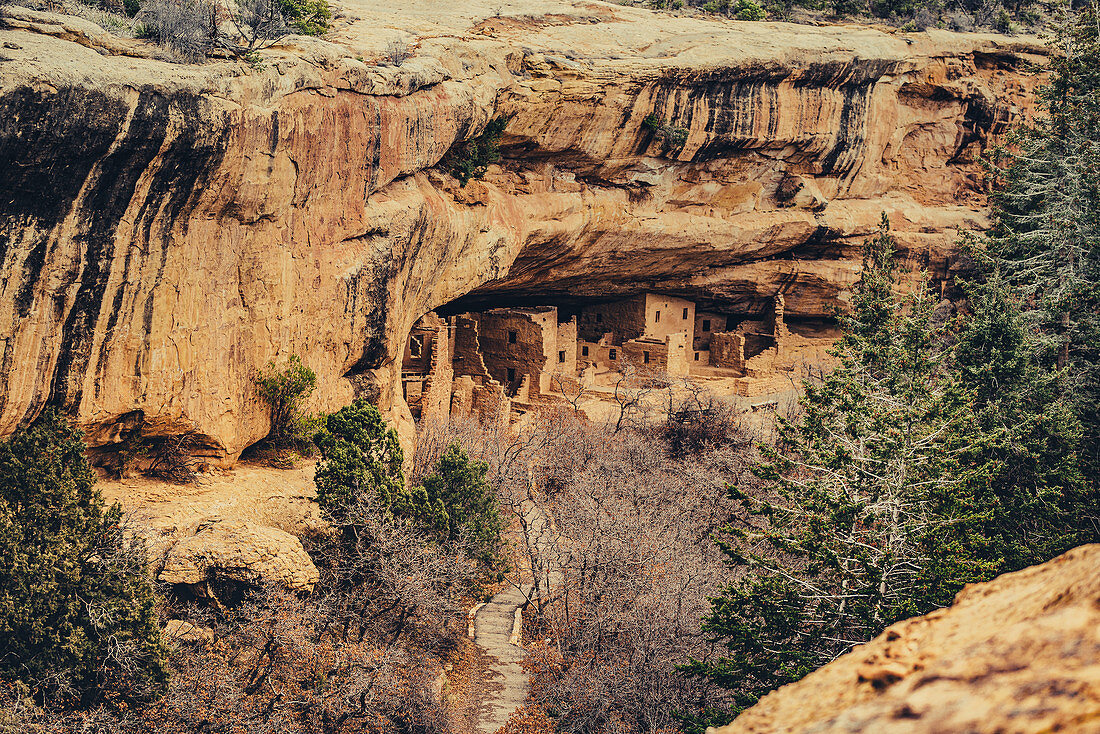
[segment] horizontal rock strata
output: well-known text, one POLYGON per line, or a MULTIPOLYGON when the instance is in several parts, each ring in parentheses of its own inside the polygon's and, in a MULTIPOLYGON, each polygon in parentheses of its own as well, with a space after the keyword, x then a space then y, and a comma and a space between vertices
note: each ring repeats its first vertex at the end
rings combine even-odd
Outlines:
POLYGON ((333 410, 360 393, 377 401, 408 433, 409 415, 400 394, 399 360, 408 331, 419 316, 438 307, 560 302, 657 290, 754 314, 781 291, 790 316, 819 316, 842 304, 858 270, 857 245, 888 211, 912 268, 945 275, 957 230, 987 225, 976 157, 1025 107, 1033 81, 1020 68, 1041 57, 1041 46, 1002 37, 934 32, 904 36, 861 27, 816 27, 682 18, 600 3, 532 2, 523 17, 494 18, 489 2, 389 4, 373 0, 348 0, 345 18, 329 42, 298 38, 266 52, 260 70, 224 60, 193 66, 171 63, 140 41, 110 41, 73 19, 20 10, 0 40, 0 227, 0 433, 8 433, 53 403, 77 416, 95 446, 110 447, 135 428, 151 436, 197 430, 206 456, 227 464, 268 432, 267 414, 250 381, 255 368, 296 353, 319 374, 313 409, 333 410), (447 151, 500 115, 509 116, 502 163, 464 188, 437 166, 447 151), (410 42, 414 55, 400 66, 384 63, 385 46, 397 37, 410 42))

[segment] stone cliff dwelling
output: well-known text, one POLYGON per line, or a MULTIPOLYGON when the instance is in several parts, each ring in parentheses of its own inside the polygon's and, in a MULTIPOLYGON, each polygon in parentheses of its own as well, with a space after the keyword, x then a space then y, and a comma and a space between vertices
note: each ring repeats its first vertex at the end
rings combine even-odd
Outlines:
POLYGON ((628 375, 633 379, 687 378, 710 383, 733 395, 752 396, 789 389, 804 363, 821 364, 838 332, 822 320, 786 323, 783 294, 775 294, 764 313, 749 315, 697 310, 695 302, 669 295, 646 293, 620 300, 560 308, 552 305, 496 308, 441 317, 432 311, 419 319, 408 337, 402 364, 403 397, 415 419, 442 420, 449 416, 473 416, 507 425, 537 406, 575 400, 581 394, 589 401, 610 400, 616 383, 628 375))

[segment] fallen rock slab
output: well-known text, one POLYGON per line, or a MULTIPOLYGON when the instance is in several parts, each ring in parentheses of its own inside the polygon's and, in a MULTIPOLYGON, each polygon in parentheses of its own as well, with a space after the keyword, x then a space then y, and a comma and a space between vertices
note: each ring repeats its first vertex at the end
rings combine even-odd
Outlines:
POLYGON ((709 730, 710 734, 748 734, 870 732, 877 734, 944 734, 956 731, 971 734, 1028 734, 1042 732, 1100 732, 1100 545, 1086 545, 1073 550, 1049 562, 964 588, 950 607, 895 624, 878 637, 801 680, 771 693, 727 726, 709 730))
POLYGON ((311 591, 318 578, 318 571, 298 538, 284 531, 247 522, 215 521, 200 527, 199 532, 176 543, 167 554, 164 566, 158 577, 160 581, 172 584, 202 585, 212 581, 230 580, 254 585, 277 584, 294 591, 311 591))

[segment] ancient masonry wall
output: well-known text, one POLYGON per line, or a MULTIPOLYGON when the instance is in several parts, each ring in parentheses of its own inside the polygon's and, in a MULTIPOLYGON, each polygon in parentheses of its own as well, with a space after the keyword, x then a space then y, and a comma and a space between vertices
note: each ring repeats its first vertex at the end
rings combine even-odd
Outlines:
POLYGON ((689 300, 654 294, 645 294, 645 320, 644 335, 662 340, 673 334, 693 335, 695 320, 695 304, 689 300))
POLYGON ((710 348, 711 339, 713 334, 727 331, 727 316, 710 312, 696 312, 693 336, 693 348, 699 352, 710 348))
POLYGON ((740 370, 744 370, 745 364, 745 340, 743 334, 736 332, 721 332, 713 335, 710 345, 710 366, 740 370))
POLYGON ((578 345, 578 328, 577 319, 574 315, 569 321, 557 324, 557 335, 556 346, 557 352, 554 357, 554 371, 570 375, 575 374, 577 365, 578 345))
POLYGON ((475 319, 465 316, 458 316, 455 320, 455 333, 453 363, 453 372, 456 377, 465 375, 481 378, 489 378, 490 374, 483 359, 479 343, 478 323, 475 319))
POLYGON ((686 333, 675 333, 667 336, 664 341, 648 338, 628 341, 622 344, 622 358, 638 368, 664 372, 674 375, 686 375, 689 369, 688 348, 688 337, 686 333))
POLYGON ((578 338, 584 341, 596 343, 608 332, 614 333, 612 338, 615 343, 642 337, 645 333, 645 296, 638 296, 620 301, 586 306, 581 309, 578 324, 578 338))
POLYGON ((557 360, 557 310, 554 306, 536 309, 497 309, 473 315, 478 323, 478 337, 484 362, 491 376, 512 392, 517 389, 524 375, 530 375, 530 391, 532 396, 546 394, 550 389, 548 369, 553 367, 557 360))
POLYGON ((450 411, 451 397, 453 390, 454 375, 450 345, 450 328, 443 320, 436 317, 434 324, 434 337, 431 341, 430 366, 424 381, 421 399, 421 419, 433 423, 445 423, 450 411))

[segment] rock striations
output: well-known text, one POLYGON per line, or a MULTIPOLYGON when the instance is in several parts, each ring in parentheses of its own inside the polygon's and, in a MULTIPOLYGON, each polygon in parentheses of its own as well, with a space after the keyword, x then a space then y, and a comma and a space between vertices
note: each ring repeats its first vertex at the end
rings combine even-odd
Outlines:
POLYGON ((1077 732, 1100 732, 1100 544, 1078 547, 1050 562, 970 586, 959 593, 952 607, 892 625, 882 635, 803 679, 773 692, 726 727, 709 730, 712 734, 780 734, 790 732, 895 734, 1077 732))
POLYGON ((914 267, 945 275, 957 230, 986 226, 977 155, 1025 108, 1034 80, 1021 71, 1044 51, 1031 41, 989 35, 893 34, 865 27, 814 27, 677 17, 597 2, 530 0, 519 15, 496 16, 488 0, 452 3, 349 0, 331 40, 294 39, 266 52, 260 69, 223 60, 195 66, 172 63, 144 43, 113 39, 75 18, 13 10, 0 55, 0 433, 8 433, 53 402, 77 415, 95 446, 108 447, 136 425, 149 435, 197 430, 210 458, 227 464, 268 432, 267 417, 249 378, 265 362, 297 354, 319 374, 315 409, 332 409, 366 393, 408 429, 409 413, 400 396, 400 354, 415 319, 458 298, 470 303, 542 302, 654 291, 719 301, 752 314, 782 288, 788 315, 821 316, 841 302, 858 269, 857 245, 887 211, 914 267), (509 117, 502 164, 463 188, 438 165, 447 151, 501 115, 509 117), (398 66, 384 60, 389 42, 408 41, 413 56, 398 66))

